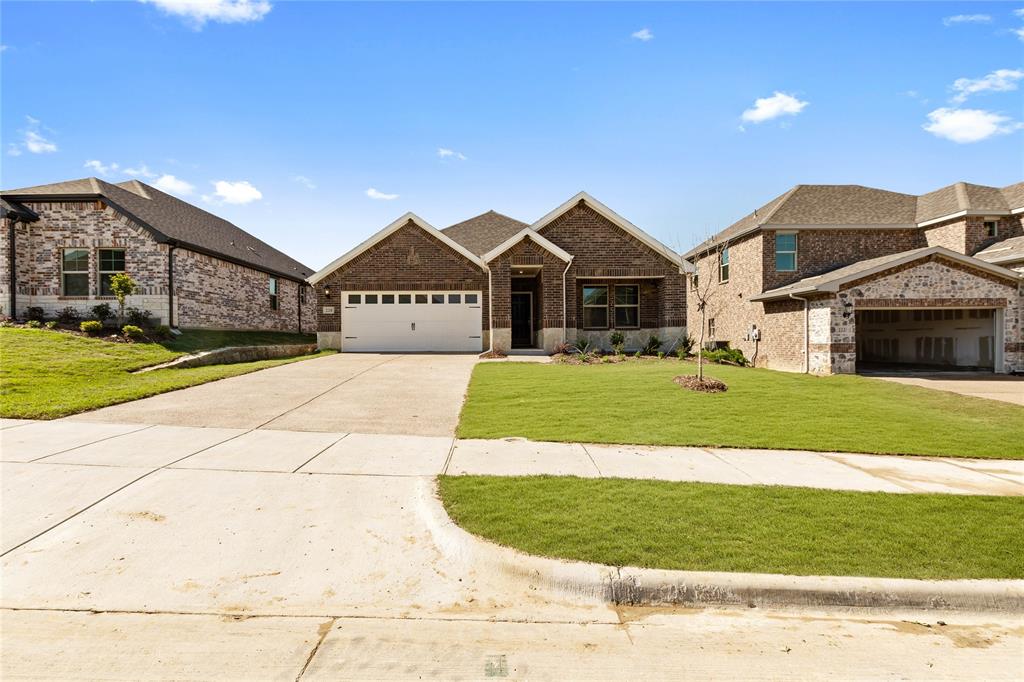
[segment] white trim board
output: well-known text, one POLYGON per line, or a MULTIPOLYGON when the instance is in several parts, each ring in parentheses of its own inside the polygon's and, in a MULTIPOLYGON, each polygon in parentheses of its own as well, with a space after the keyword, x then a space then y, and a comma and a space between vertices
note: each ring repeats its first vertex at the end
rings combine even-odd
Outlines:
POLYGON ((493 249, 484 254, 481 259, 485 264, 488 263, 524 239, 528 238, 535 242, 540 246, 554 255, 564 262, 568 262, 573 259, 571 255, 546 238, 539 234, 529 227, 526 227, 493 249))

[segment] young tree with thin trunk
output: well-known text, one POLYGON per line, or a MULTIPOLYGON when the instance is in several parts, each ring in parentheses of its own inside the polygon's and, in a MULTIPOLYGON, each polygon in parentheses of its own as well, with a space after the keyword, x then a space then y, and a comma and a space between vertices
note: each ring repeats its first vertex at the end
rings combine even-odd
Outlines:
POLYGON ((697 377, 700 382, 704 382, 703 365, 703 354, 707 329, 708 307, 718 289, 716 285, 719 279, 719 268, 723 252, 728 246, 727 240, 719 241, 714 236, 704 242, 704 246, 695 258, 694 269, 686 274, 688 287, 693 294, 700 317, 700 329, 698 338, 697 359, 697 377), (701 276, 701 266, 703 262, 707 264, 705 272, 701 276))
POLYGON ((124 321, 126 298, 134 293, 137 287, 137 283, 126 273, 119 273, 112 276, 110 282, 111 290, 118 302, 119 306, 119 326, 124 325, 124 321))

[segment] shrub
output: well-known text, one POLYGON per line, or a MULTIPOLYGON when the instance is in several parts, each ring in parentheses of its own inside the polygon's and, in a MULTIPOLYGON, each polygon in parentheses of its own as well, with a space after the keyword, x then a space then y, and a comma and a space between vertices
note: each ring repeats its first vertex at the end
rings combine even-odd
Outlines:
POLYGON ((158 338, 163 339, 169 337, 171 333, 170 328, 166 325, 159 325, 152 330, 152 335, 158 338))
POLYGON ((749 364, 747 360, 740 349, 730 348, 726 347, 708 351, 709 350, 702 351, 702 356, 707 360, 721 364, 732 364, 740 366, 746 366, 749 364))
POLYGON ((625 335, 620 331, 617 330, 612 332, 609 338, 613 351, 617 354, 622 354, 624 349, 625 339, 625 335))
POLYGON ((651 335, 641 350, 642 355, 654 355, 658 353, 663 342, 655 335, 651 335))
POLYGON ((123 324, 124 321, 126 298, 134 293, 137 287, 137 283, 126 273, 119 273, 112 276, 110 280, 110 287, 119 304, 119 322, 123 324))
POLYGON ((101 303, 92 307, 91 310, 92 316, 101 323, 112 317, 113 313, 111 306, 107 303, 101 303))
POLYGON ((95 335, 101 333, 103 329, 103 325, 101 321, 97 320, 88 320, 80 323, 79 327, 80 331, 90 335, 95 335))
POLYGON ((44 324, 46 328, 51 330, 56 328, 58 323, 57 321, 49 321, 44 324))
POLYGON ((26 309, 25 316, 27 320, 41 322, 44 318, 45 313, 43 308, 38 306, 31 306, 26 309))
POLYGON ((555 346, 554 350, 554 354, 567 354, 573 352, 574 346, 568 343, 563 342, 555 346))
POLYGON ((665 355, 665 352, 661 351, 658 351, 657 353, 657 357, 660 359, 664 359, 665 355))
POLYGON ((41 328, 42 324, 40 320, 32 319, 26 322, 26 326, 30 328, 41 328))
POLYGON ((77 309, 70 306, 67 306, 60 311, 57 316, 58 321, 64 324, 73 324, 79 321, 81 316, 77 309))
POLYGON ((128 324, 123 327, 122 331, 125 337, 132 340, 138 340, 144 338, 145 335, 143 329, 134 325, 128 324))
POLYGON ((693 354, 693 349, 696 343, 696 341, 692 335, 686 334, 679 342, 676 352, 680 359, 683 359, 693 354))
POLYGON ((133 307, 129 307, 125 313, 125 321, 130 325, 140 327, 150 327, 152 314, 150 311, 133 307))
POLYGON ((575 341, 574 346, 575 350, 581 354, 585 355, 590 353, 591 347, 591 341, 584 337, 580 337, 575 341))

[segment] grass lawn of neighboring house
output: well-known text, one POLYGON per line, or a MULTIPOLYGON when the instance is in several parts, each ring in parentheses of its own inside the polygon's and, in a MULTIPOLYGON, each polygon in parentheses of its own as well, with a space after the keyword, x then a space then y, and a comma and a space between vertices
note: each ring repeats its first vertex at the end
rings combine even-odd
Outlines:
POLYGON ((572 477, 528 477, 443 476, 438 484, 448 514, 466 530, 491 541, 532 554, 611 565, 699 571, 750 572, 801 575, 847 575, 931 579, 1024 579, 1024 549, 1019 540, 1019 529, 1024 526, 1024 507, 1018 498, 1004 497, 850 492, 776 486, 746 486, 619 479, 584 479, 572 477))
MULTIPOLYGON (((41 329, 0 328, 0 417, 50 419, 111 405, 312 357, 315 355, 226 365, 214 365, 185 369, 169 369, 133 374, 129 371, 174 359, 187 351, 224 346, 218 333, 188 332, 165 345, 144 343, 135 344, 117 343, 41 329)), ((262 345, 272 336, 275 343, 285 343, 285 337, 300 338, 295 343, 308 343, 310 336, 237 332, 230 334, 232 341, 229 345, 244 345, 245 339, 262 345)))
POLYGON ((171 338, 160 344, 169 350, 190 353, 218 348, 234 346, 278 345, 316 344, 316 334, 302 334, 286 332, 262 331, 191 330, 184 330, 181 335, 171 338))
POLYGON ((822 377, 719 365, 706 366, 706 374, 728 383, 728 391, 717 395, 684 390, 670 380, 676 375, 696 373, 695 364, 676 360, 650 361, 578 366, 524 363, 483 363, 475 367, 458 429, 459 438, 494 438, 517 436, 546 441, 767 448, 1015 459, 1024 459, 1024 407, 852 375, 822 377))

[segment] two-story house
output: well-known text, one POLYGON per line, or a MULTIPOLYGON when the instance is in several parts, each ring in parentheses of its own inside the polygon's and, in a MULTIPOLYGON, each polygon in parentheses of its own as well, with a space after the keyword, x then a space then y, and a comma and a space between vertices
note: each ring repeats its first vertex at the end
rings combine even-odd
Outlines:
POLYGON ((879 367, 968 368, 1007 372, 1024 370, 1022 290, 1024 273, 1024 182, 1002 188, 959 183, 919 196, 851 185, 798 185, 683 255, 696 267, 698 286, 688 289, 688 330, 697 337, 703 320, 706 343, 739 347, 757 366, 815 373, 847 373, 879 367), (701 315, 698 292, 706 302, 701 315))

